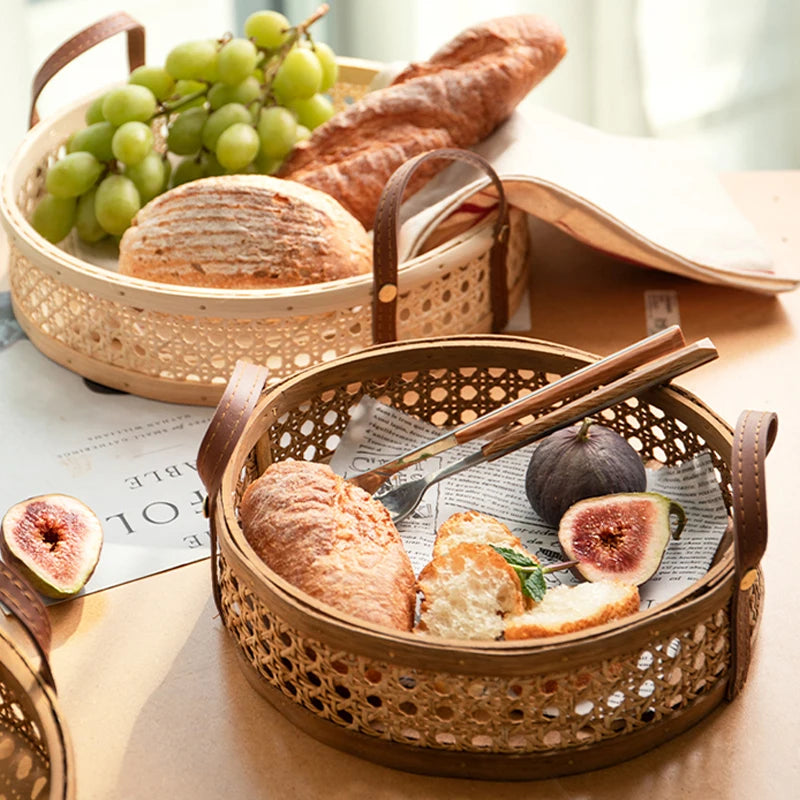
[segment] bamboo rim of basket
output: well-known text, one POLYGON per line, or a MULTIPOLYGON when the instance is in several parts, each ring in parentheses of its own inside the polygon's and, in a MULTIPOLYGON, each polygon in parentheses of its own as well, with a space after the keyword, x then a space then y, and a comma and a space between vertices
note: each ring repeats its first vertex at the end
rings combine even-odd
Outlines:
MULTIPOLYGON (((360 353, 308 368, 280 382, 264 393, 245 427, 224 471, 215 517, 221 555, 266 603, 282 618, 315 637, 348 649, 356 643, 363 652, 378 657, 387 655, 411 659, 410 663, 437 668, 444 659, 469 672, 515 673, 524 659, 526 670, 538 673, 562 666, 567 657, 571 666, 590 662, 620 646, 645 645, 673 619, 684 625, 696 624, 729 602, 734 580, 734 557, 732 544, 704 576, 669 600, 625 618, 583 631, 551 637, 541 641, 503 641, 472 644, 461 640, 433 639, 376 625, 340 611, 296 587, 269 568, 258 556, 243 535, 234 506, 235 486, 247 457, 263 433, 263 418, 280 414, 271 406, 278 399, 287 404, 308 394, 299 390, 310 381, 318 391, 363 379, 371 368, 384 363, 387 356, 407 355, 413 349, 442 364, 460 363, 453 354, 480 347, 522 352, 534 348, 541 354, 570 359, 581 365, 597 358, 588 352, 542 340, 504 335, 464 335, 373 346, 360 353), (327 373, 336 372, 336 381, 329 386, 319 379, 327 373), (535 664, 530 664, 530 656, 536 654, 535 664)), ((697 397, 679 386, 651 389, 640 396, 643 401, 657 404, 666 414, 679 409, 694 418, 709 446, 720 452, 729 452, 733 437, 732 429, 697 397)), ((417 363, 406 363, 409 373, 425 367, 417 363)))
MULTIPOLYGON (((158 283, 120 274, 82 259, 49 242, 34 230, 15 200, 32 164, 36 163, 73 129, 66 121, 78 117, 93 99, 110 88, 106 87, 44 118, 28 132, 7 166, 0 191, 0 211, 10 244, 39 269, 58 280, 104 299, 154 311, 219 318, 254 319, 294 317, 301 307, 303 312, 327 312, 369 302, 372 290, 372 273, 310 285, 263 289, 218 289, 158 283)), ((483 254, 492 244, 492 220, 486 218, 467 231, 432 249, 401 264, 401 291, 405 292, 430 281, 442 270, 445 261, 449 264, 466 263, 483 254)), ((349 58, 340 58, 340 81, 366 83, 382 66, 375 62, 349 58)))
POLYGON ((47 748, 47 752, 50 763, 49 790, 48 797, 52 800, 72 800, 74 796, 74 765, 70 738, 62 719, 55 693, 14 642, 0 628, 0 661, 25 692, 38 717, 36 722, 47 748))

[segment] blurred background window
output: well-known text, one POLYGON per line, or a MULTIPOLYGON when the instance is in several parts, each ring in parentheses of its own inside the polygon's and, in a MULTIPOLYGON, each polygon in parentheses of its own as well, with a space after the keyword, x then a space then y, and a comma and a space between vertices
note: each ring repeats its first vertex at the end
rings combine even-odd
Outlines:
MULTIPOLYGON (((331 10, 313 29, 316 37, 329 43, 338 54, 385 62, 423 59, 467 26, 494 16, 519 13, 541 13, 556 21, 564 32, 570 52, 552 75, 530 94, 528 101, 609 132, 667 138, 685 143, 715 170, 783 169, 800 167, 800 60, 796 54, 800 37, 800 3, 791 0, 491 0, 330 0, 331 10)), ((4 125, 0 133, 0 158, 5 165, 24 134, 30 83, 35 69, 60 42, 118 7, 102 0, 2 0, 4 20, 0 35, 0 64, 5 75, 20 77, 5 84, 4 125)), ((161 63, 170 47, 182 41, 240 31, 246 15, 264 7, 281 11, 294 23, 306 18, 319 4, 316 0, 129 0, 120 4, 147 28, 148 63, 161 63)), ((43 116, 125 75, 124 38, 118 36, 79 59, 51 82, 40 103, 43 116)))

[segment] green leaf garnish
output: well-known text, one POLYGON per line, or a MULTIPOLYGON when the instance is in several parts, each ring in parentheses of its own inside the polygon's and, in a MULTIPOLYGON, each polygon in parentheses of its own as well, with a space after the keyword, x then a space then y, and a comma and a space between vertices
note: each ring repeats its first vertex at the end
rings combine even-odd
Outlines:
POLYGON ((513 567, 520 581, 522 593, 536 602, 540 602, 544 597, 547 587, 544 575, 556 571, 569 568, 577 564, 575 560, 561 562, 544 567, 525 554, 514 549, 501 546, 489 545, 498 553, 513 567))
POLYGON ((491 545, 493 549, 501 555, 515 570, 520 581, 522 593, 536 602, 541 602, 547 589, 542 566, 525 554, 510 548, 499 546, 491 545))
POLYGON ((523 579, 523 575, 518 572, 521 582, 522 590, 524 594, 532 598, 535 602, 539 602, 543 599, 547 589, 543 571, 540 566, 539 569, 526 574, 523 579))
POLYGON ((510 565, 517 567, 530 567, 537 566, 536 562, 532 560, 529 556, 514 549, 501 546, 491 545, 492 548, 502 556, 510 565))

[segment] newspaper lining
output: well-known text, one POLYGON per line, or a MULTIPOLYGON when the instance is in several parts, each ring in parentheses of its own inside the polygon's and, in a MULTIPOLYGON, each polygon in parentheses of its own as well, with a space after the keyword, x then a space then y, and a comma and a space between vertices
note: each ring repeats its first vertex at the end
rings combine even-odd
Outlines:
MULTIPOLYGON (((436 529, 454 512, 472 509, 498 517, 544 565, 564 560, 556 531, 538 518, 526 500, 524 478, 533 444, 490 463, 481 464, 431 486, 425 494, 415 513, 397 525, 416 574, 430 560, 436 529)), ((666 601, 701 578, 709 568, 727 527, 727 513, 709 452, 703 452, 675 466, 647 470, 647 490, 660 493, 681 504, 687 515, 686 526, 679 540, 671 539, 657 574, 640 587, 642 609, 666 601)), ((366 396, 360 403, 331 460, 331 466, 338 474, 347 477, 387 462, 440 435, 442 430, 366 396)), ((394 484, 412 480, 479 449, 481 442, 471 442, 445 452, 406 469, 391 479, 394 484)), ((579 579, 567 570, 545 576, 549 585, 578 583, 579 579)))

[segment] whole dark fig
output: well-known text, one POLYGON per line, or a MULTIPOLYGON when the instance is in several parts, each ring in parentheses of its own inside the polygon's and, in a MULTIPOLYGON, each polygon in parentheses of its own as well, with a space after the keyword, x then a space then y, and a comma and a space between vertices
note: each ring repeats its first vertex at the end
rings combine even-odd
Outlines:
POLYGON ((643 492, 646 487, 646 473, 641 458, 629 443, 616 432, 587 418, 574 426, 557 431, 544 438, 534 449, 527 469, 525 483, 527 497, 534 511, 546 522, 555 528, 566 510, 575 503, 586 498, 622 492, 643 492))

